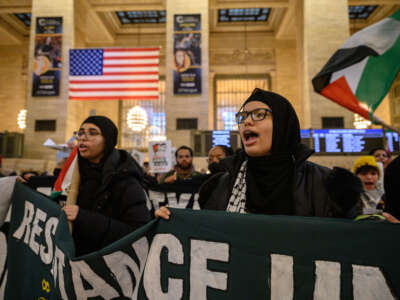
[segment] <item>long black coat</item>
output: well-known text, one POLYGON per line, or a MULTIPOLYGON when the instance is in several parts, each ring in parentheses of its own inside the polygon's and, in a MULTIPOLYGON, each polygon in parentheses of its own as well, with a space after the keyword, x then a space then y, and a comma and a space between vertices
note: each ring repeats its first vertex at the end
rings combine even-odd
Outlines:
MULTIPOLYGON (((327 178, 330 173, 330 169, 305 160, 314 152, 303 145, 302 145, 294 155, 295 163, 295 183, 294 187, 295 215, 302 216, 310 216, 329 217, 333 216, 334 205, 330 199, 326 186, 326 182, 327 178)), ((199 193, 199 204, 202 209, 219 210, 226 210, 233 186, 241 165, 245 158, 243 152, 226 159, 221 162, 225 167, 226 172, 216 174, 203 184, 199 193)))
POLYGON ((83 179, 81 182, 77 205, 80 206, 78 216, 74 222, 73 233, 77 257, 100 249, 110 244, 135 230, 145 224, 150 220, 150 214, 146 205, 146 196, 141 184, 143 178, 143 174, 140 167, 126 151, 115 149, 107 158, 102 169, 101 184, 96 192, 92 196, 85 193, 85 189, 89 188, 83 179), (89 205, 83 202, 90 201, 89 205), (80 207, 81 203, 85 208, 80 207))

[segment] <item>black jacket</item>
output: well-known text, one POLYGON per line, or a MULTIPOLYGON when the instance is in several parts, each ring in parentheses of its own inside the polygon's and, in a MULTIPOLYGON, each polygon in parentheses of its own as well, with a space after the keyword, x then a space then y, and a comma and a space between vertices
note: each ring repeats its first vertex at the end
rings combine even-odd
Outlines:
MULTIPOLYGON (((142 226, 150 220, 150 214, 146 205, 146 198, 144 190, 141 183, 143 176, 141 168, 126 151, 115 149, 108 157, 104 163, 102 171, 101 185, 97 192, 90 199, 91 203, 89 208, 84 209, 80 207, 78 215, 74 222, 73 233, 77 257, 100 249, 110 244, 142 226)), ((81 181, 80 194, 86 187, 84 181, 81 181)), ((78 204, 88 199, 83 199, 78 196, 78 204)))
MULTIPOLYGON (((326 180, 330 172, 330 168, 324 167, 305 160, 314 152, 302 144, 296 152, 294 156, 295 164, 295 183, 294 187, 295 211, 295 215, 302 216, 310 216, 329 217, 334 215, 333 207, 326 188, 326 180)), ((203 184, 199 193, 199 204, 202 209, 219 210, 226 210, 236 177, 245 158, 244 152, 231 156, 220 162, 225 166, 226 172, 216 174, 203 184)))

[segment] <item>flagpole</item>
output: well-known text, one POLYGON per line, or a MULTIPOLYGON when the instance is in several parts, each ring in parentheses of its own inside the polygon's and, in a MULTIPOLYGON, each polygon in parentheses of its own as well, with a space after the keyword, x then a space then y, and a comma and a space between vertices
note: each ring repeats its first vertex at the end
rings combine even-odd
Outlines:
POLYGON ((386 123, 381 119, 375 115, 372 114, 372 120, 371 120, 373 124, 381 125, 381 126, 390 130, 396 132, 400 134, 400 129, 392 126, 386 123))
MULTIPOLYGON (((69 187, 66 203, 68 205, 75 205, 77 201, 77 197, 79 192, 80 178, 79 165, 80 164, 76 163, 73 171, 70 188, 69 187)), ((69 221, 69 227, 71 234, 73 229, 73 225, 72 221, 69 221)))

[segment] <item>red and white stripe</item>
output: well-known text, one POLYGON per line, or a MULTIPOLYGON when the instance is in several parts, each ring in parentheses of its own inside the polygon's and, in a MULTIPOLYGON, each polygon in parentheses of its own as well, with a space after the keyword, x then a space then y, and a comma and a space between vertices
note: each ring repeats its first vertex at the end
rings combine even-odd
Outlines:
POLYGON ((78 156, 78 147, 75 147, 72 151, 60 172, 60 173, 54 185, 54 191, 66 191, 70 186, 72 181, 72 177, 74 169, 77 164, 78 156))
POLYGON ((103 60, 103 76, 70 76, 69 89, 69 98, 72 100, 107 100, 111 99, 154 100, 158 100, 159 96, 159 48, 110 48, 104 49, 103 60))

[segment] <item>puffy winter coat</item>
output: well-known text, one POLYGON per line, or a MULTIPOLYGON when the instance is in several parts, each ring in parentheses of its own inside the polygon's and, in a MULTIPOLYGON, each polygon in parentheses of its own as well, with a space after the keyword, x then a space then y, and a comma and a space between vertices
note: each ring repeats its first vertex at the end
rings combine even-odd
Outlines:
POLYGON ((146 198, 144 190, 141 184, 143 178, 143 174, 140 167, 126 151, 115 149, 107 158, 102 169, 101 182, 99 189, 92 195, 85 194, 85 189, 89 188, 83 177, 80 185, 77 205, 80 206, 78 216, 74 222, 73 233, 77 257, 100 249, 110 244, 142 226, 150 220, 150 214, 146 205, 146 198))

